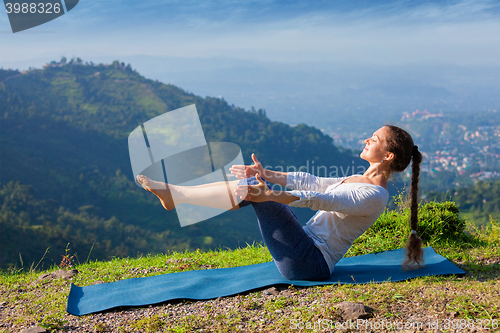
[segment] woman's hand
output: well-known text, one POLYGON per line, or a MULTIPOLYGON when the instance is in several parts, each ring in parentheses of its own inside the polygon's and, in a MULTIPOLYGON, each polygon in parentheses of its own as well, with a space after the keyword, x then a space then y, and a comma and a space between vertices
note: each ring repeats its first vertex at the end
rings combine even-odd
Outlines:
POLYGON ((252 159, 254 162, 254 164, 249 166, 241 165, 234 165, 229 169, 233 175, 234 174, 238 179, 244 179, 249 178, 258 174, 263 175, 264 173, 264 169, 261 164, 257 159, 254 153, 252 155, 252 159))
POLYGON ((258 172, 255 176, 259 183, 258 185, 240 185, 235 189, 235 193, 242 199, 248 201, 257 202, 261 202, 270 201, 271 196, 273 191, 268 188, 266 184, 259 175, 258 172))

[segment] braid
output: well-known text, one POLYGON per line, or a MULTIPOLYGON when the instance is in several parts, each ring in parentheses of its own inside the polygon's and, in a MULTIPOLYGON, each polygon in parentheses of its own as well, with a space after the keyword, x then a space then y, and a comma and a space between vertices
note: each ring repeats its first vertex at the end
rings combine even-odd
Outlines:
POLYGON ((418 187, 420 168, 420 164, 422 160, 422 156, 415 145, 412 152, 412 175, 410 195, 411 199, 410 208, 410 224, 412 231, 407 243, 407 258, 403 265, 404 269, 409 269, 412 265, 416 264, 418 269, 423 261, 422 240, 417 234, 418 228, 418 187))
MULTIPOLYGON (((411 217, 410 222, 411 220, 411 226, 412 230, 417 230, 418 216, 417 217, 418 209, 418 193, 419 187, 418 187, 420 168, 420 164, 422 160, 422 156, 418 150, 418 147, 413 150, 415 151, 412 155, 412 168, 411 191, 411 217)), ((418 146, 413 146, 416 147, 418 146)))
POLYGON ((403 264, 403 269, 409 269, 416 265, 418 269, 423 262, 422 239, 417 235, 418 225, 418 186, 420 170, 420 164, 422 160, 422 156, 418 149, 414 144, 413 140, 410 134, 403 129, 399 127, 391 125, 384 125, 391 130, 391 134, 387 141, 387 151, 394 153, 395 157, 391 164, 391 171, 400 172, 404 171, 408 165, 412 162, 412 175, 410 191, 411 202, 410 205, 410 225, 412 231, 408 240, 406 248, 407 252, 407 256, 406 260, 403 264))

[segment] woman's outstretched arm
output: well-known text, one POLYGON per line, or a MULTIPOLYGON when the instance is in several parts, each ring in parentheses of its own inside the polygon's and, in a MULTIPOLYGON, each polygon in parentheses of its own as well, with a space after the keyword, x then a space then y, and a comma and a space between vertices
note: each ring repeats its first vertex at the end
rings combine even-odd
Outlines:
POLYGON ((242 199, 248 201, 257 202, 261 202, 272 201, 285 204, 289 204, 295 201, 299 200, 299 197, 294 195, 288 191, 282 191, 269 189, 258 173, 255 176, 259 183, 258 185, 238 185, 234 192, 237 195, 242 199))
POLYGON ((253 165, 246 166, 244 165, 233 165, 229 170, 239 179, 243 179, 252 177, 258 174, 262 176, 266 181, 286 187, 287 181, 288 172, 281 172, 265 169, 262 165, 257 159, 254 153, 252 155, 253 165))

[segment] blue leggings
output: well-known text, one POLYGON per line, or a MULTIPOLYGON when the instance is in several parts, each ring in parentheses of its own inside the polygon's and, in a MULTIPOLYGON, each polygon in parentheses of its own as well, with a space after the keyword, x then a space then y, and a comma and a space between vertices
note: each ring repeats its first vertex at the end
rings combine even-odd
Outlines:
MULTIPOLYGON (((252 205, 256 213, 260 230, 264 241, 268 248, 280 273, 287 279, 292 280, 324 280, 330 276, 329 268, 321 251, 314 245, 314 241, 307 235, 298 221, 295 215, 288 205, 270 201, 266 202, 252 202, 244 200, 238 205, 241 207, 252 205)), ((240 184, 254 185, 259 183, 254 177, 240 181, 240 184)), ((269 183, 266 181, 268 187, 271 188, 269 183)))

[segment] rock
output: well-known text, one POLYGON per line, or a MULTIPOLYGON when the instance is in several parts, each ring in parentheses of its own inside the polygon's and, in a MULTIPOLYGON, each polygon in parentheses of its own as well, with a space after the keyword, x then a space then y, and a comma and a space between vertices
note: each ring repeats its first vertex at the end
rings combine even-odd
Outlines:
POLYGON ((348 320, 367 319, 372 317, 374 310, 369 307, 359 303, 345 302, 341 302, 333 305, 340 310, 340 314, 344 321, 348 320))
POLYGON ((34 327, 27 328, 20 331, 20 333, 43 333, 47 332, 47 330, 43 328, 36 326, 32 326, 34 327))
POLYGON ((61 278, 68 279, 78 274, 78 270, 74 269, 72 270, 58 270, 54 272, 52 272, 52 275, 56 278, 61 278))
POLYGON ((38 282, 55 278, 61 278, 68 279, 78 274, 78 270, 74 269, 72 270, 59 270, 49 273, 42 274, 36 281, 38 282))
POLYGON ((293 296, 292 292, 290 290, 286 289, 286 290, 281 291, 280 295, 282 296, 289 297, 293 296))
POLYGON ((263 291, 264 294, 269 295, 274 295, 276 296, 280 294, 279 288, 278 290, 276 287, 272 287, 270 288, 269 288, 263 291))
POLYGON ((41 275, 40 275, 37 280, 37 282, 40 281, 47 280, 52 278, 52 274, 50 273, 46 273, 41 275))

